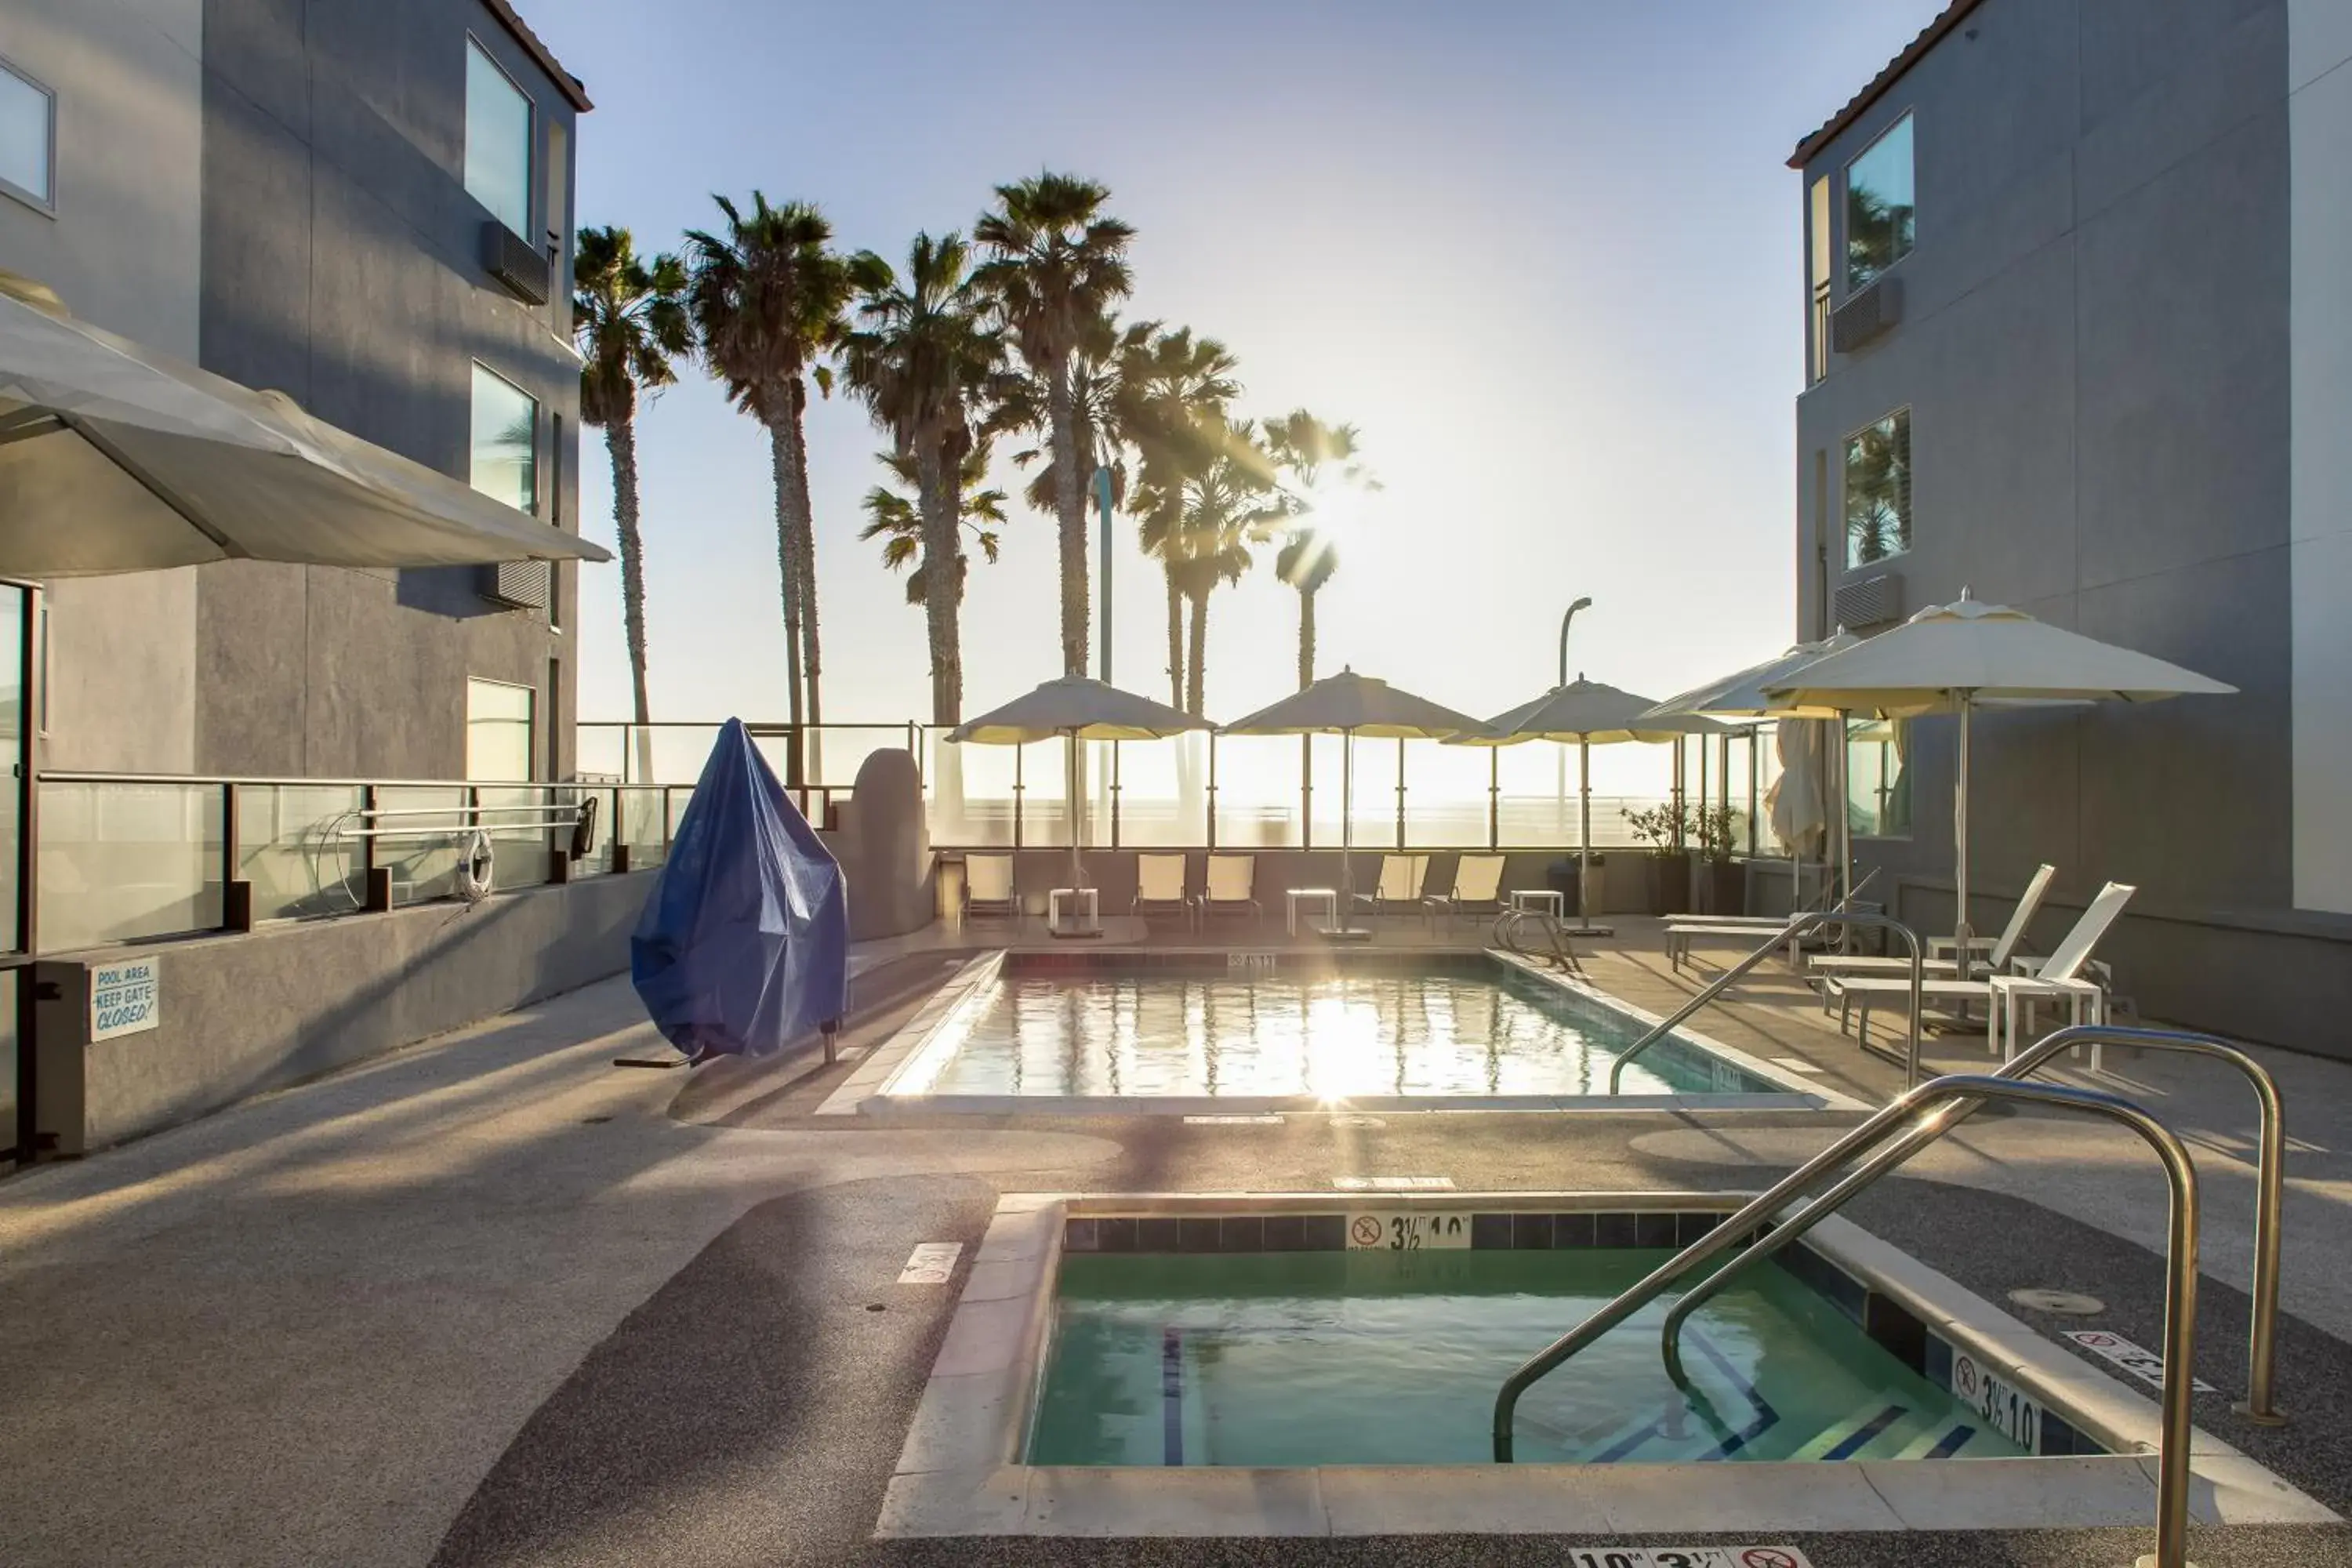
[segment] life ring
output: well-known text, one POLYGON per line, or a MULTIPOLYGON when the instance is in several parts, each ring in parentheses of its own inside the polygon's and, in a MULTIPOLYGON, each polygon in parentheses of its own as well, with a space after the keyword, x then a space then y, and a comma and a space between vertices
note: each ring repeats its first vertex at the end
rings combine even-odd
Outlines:
POLYGON ((491 839, 486 831, 476 827, 464 842, 455 873, 457 891, 461 900, 468 904, 478 903, 491 895, 495 883, 495 857, 491 839))
POLYGON ((600 797, 593 794, 584 795, 578 802, 577 814, 571 838, 570 856, 574 860, 585 859, 594 851, 600 797))

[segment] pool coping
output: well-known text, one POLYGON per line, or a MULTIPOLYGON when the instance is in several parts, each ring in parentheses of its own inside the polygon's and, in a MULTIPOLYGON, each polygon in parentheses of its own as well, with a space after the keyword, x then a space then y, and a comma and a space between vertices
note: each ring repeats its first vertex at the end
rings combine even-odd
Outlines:
MULTIPOLYGON (((999 975, 1014 949, 996 949, 971 960, 950 976, 908 1024, 878 1045, 817 1110, 815 1115, 914 1113, 1085 1116, 1166 1116, 1216 1114, 1421 1113, 1471 1114, 1520 1113, 1607 1114, 1635 1112, 1867 1112, 1865 1102, 1683 1026, 1675 1036, 1757 1079, 1780 1086, 1785 1092, 1592 1095, 1441 1096, 1362 1095, 1334 1101, 1312 1096, 1070 1096, 955 1095, 898 1091, 899 1082, 919 1068, 999 975)), ((1479 955, 1530 980, 1549 984, 1654 1028, 1663 1017, 1594 986, 1496 948, 1412 949, 1399 959, 1479 955)), ((1160 958, 1223 956, 1243 949, 1158 950, 1160 958)), ((1105 960, 1124 954, 1124 950, 1100 950, 1105 960)))
MULTIPOLYGON (((1717 1192, 1384 1193, 1353 1205, 1327 1194, 1006 1194, 977 1252, 884 1499, 874 1533, 880 1538, 959 1536, 1270 1537, 1455 1533, 1592 1535, 1748 1533, 1769 1531, 2145 1527, 2154 1515, 2158 1406, 1951 1279, 1836 1215, 1822 1220, 1806 1238, 1814 1250, 1900 1301, 1937 1331, 2114 1450, 2103 1456, 1981 1459, 1314 1467, 1283 1468, 1030 1466, 1021 1457, 1044 1366, 1067 1221, 1095 1216, 1318 1213, 1360 1209, 1522 1213, 1726 1210, 1753 1194, 1717 1192)), ((2202 1523, 2334 1523, 2337 1515, 2201 1428, 2192 1441, 2191 1518, 2202 1523)))

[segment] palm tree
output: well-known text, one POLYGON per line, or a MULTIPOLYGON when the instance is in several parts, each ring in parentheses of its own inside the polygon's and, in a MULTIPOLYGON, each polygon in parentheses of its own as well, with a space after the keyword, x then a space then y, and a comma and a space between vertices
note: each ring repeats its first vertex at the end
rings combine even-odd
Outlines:
POLYGON ((961 512, 966 463, 976 455, 985 469, 985 442, 974 434, 974 424, 992 389, 1003 357, 1002 339, 984 324, 986 300, 972 278, 968 246, 953 232, 938 238, 918 233, 909 247, 904 281, 882 257, 861 252, 850 265, 858 293, 857 327, 845 341, 843 361, 849 383, 866 402, 876 424, 892 437, 895 456, 910 465, 926 569, 951 570, 956 591, 925 595, 933 690, 933 723, 959 722, 961 689, 960 610, 963 575, 961 512))
POLYGON ((1249 422, 1229 423, 1219 414, 1208 414, 1198 422, 1197 432, 1203 456, 1175 481, 1172 494, 1158 493, 1151 480, 1145 483, 1155 515, 1173 518, 1171 576, 1190 610, 1189 645, 1186 655, 1185 710, 1198 717, 1203 714, 1208 607, 1217 586, 1238 583, 1253 564, 1252 547, 1268 542, 1289 508, 1276 488, 1274 464, 1249 422))
MULTIPOLYGON (((919 500, 887 485, 877 485, 869 490, 861 504, 869 520, 859 534, 861 541, 883 540, 882 564, 893 572, 910 567, 905 588, 908 605, 926 605, 929 577, 926 568, 925 523, 919 500)), ((990 564, 999 560, 1002 530, 1007 521, 1005 491, 985 487, 992 452, 982 444, 970 451, 960 465, 959 512, 961 524, 990 564)), ((918 465, 909 458, 885 452, 877 457, 906 489, 919 489, 918 465)), ((959 600, 968 574, 968 556, 957 556, 959 600)))
POLYGON ((814 551, 803 424, 810 379, 826 391, 831 380, 818 358, 840 341, 850 287, 847 265, 829 247, 831 226, 815 206, 793 201, 773 206, 756 190, 748 216, 725 196, 713 197, 726 220, 724 234, 689 231, 688 304, 706 358, 739 407, 760 421, 769 432, 787 652, 790 716, 794 725, 822 723, 820 646, 814 583, 814 551))
POLYGON ((1220 433, 1228 404, 1240 394, 1235 357, 1216 339, 1195 338, 1189 328, 1160 331, 1150 324, 1123 342, 1118 366, 1116 422, 1138 453, 1138 486, 1129 505, 1139 520, 1141 548, 1161 563, 1166 590, 1171 703, 1181 708, 1186 700, 1188 663, 1183 626, 1185 563, 1189 544, 1182 527, 1183 479, 1214 459, 1220 433))
POLYGON ((1316 660, 1315 597, 1336 572, 1339 561, 1329 529, 1318 525, 1312 515, 1313 497, 1321 487, 1326 465, 1338 465, 1338 478, 1369 489, 1380 488, 1357 459, 1358 434, 1351 425, 1326 426, 1303 408, 1264 424, 1265 447, 1276 468, 1292 485, 1296 519, 1276 560, 1276 574, 1299 595, 1298 683, 1301 690, 1314 682, 1316 660))
POLYGON ((992 297, 1031 374, 1045 384, 1048 446, 1053 455, 1061 574, 1061 637, 1065 673, 1083 674, 1087 667, 1088 617, 1084 485, 1072 365, 1083 346, 1099 336, 1116 301, 1131 292, 1132 279, 1126 254, 1133 229, 1102 212, 1110 196, 1106 186, 1075 176, 1048 173, 997 188, 997 206, 976 223, 973 237, 989 257, 976 275, 992 297))
POLYGON ((589 227, 576 234, 574 335, 583 362, 580 416, 585 424, 604 429, 613 471, 614 515, 619 545, 625 630, 641 747, 650 743, 643 727, 649 723, 643 555, 634 424, 641 390, 649 395, 676 381, 673 362, 692 350, 692 331, 683 297, 688 285, 684 266, 673 256, 659 255, 648 264, 635 253, 631 235, 625 227, 589 227))

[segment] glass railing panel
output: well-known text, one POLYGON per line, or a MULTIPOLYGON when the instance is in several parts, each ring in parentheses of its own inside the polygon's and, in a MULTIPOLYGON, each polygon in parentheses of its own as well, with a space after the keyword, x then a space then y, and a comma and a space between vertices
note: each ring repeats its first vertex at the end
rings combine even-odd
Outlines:
POLYGON ((222 786, 215 784, 89 783, 46 780, 41 785, 38 868, 40 947, 47 952, 214 929, 221 922, 222 786))
MULTIPOLYGON (((1289 736, 1221 735, 1215 740, 1214 796, 1219 849, 1296 848, 1301 842, 1301 738, 1289 736)), ((1322 760, 1318 750, 1316 778, 1320 784, 1322 760)), ((1338 843, 1336 819, 1329 843, 1338 843)), ((1336 800, 1337 772, 1331 774, 1336 800)))
POLYGON ((402 785, 379 787, 375 792, 377 815, 373 818, 374 864, 390 871, 394 907, 456 896, 457 869, 464 841, 471 830, 466 824, 468 791, 463 786, 402 785))
POLYGON ((482 785, 476 790, 480 826, 489 837, 493 847, 495 888, 509 890, 545 884, 549 879, 552 830, 544 825, 551 813, 552 791, 541 785, 482 785))
POLYGON ((351 831, 362 826, 362 789, 357 785, 333 784, 237 784, 239 841, 236 848, 236 877, 250 885, 254 919, 263 921, 349 914, 363 908, 365 889, 363 841, 351 831))

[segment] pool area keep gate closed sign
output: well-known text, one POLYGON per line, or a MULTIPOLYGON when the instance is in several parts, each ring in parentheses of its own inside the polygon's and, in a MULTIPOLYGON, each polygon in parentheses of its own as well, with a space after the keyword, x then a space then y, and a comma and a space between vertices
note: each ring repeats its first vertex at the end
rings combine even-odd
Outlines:
POLYGON ((93 1042, 157 1028, 160 1023, 160 964, 152 955, 91 966, 89 973, 89 1040, 93 1042))

